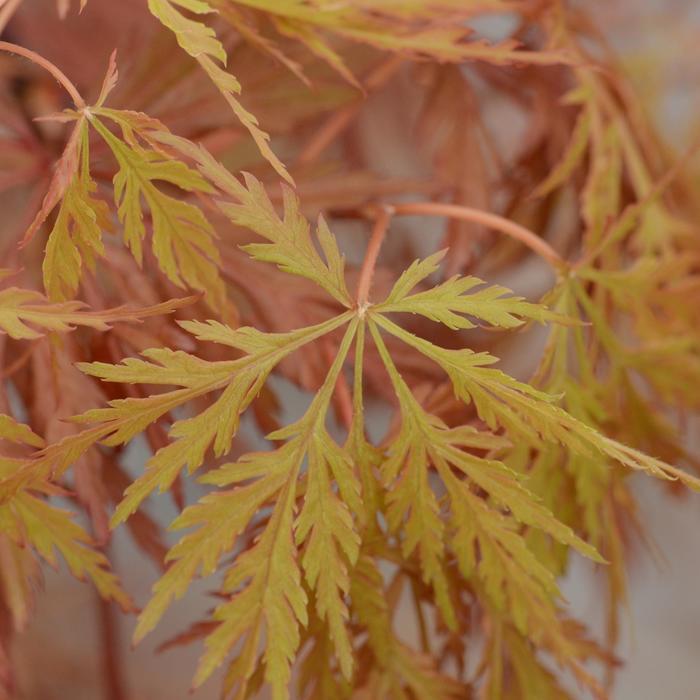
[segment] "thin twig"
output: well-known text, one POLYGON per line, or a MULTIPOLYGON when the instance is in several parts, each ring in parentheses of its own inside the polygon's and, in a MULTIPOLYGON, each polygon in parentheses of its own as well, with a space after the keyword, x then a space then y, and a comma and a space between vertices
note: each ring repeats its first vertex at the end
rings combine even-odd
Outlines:
POLYGON ((459 205, 431 202, 420 202, 418 203, 404 203, 391 205, 394 215, 443 216, 478 223, 501 232, 522 243, 540 256, 557 269, 565 268, 566 263, 552 247, 541 238, 528 229, 510 220, 496 214, 473 208, 459 205))
POLYGON ((48 71, 62 86, 68 92, 76 107, 81 110, 86 108, 86 103, 75 86, 65 74, 55 65, 35 52, 24 47, 8 42, 0 41, 0 51, 3 51, 21 56, 48 71))
POLYGON ((98 620, 101 649, 101 664, 103 691, 103 700, 126 700, 127 694, 122 662, 119 635, 119 619, 115 617, 112 602, 104 600, 98 593, 95 598, 98 609, 98 620))
POLYGON ((17 371, 21 370, 30 358, 36 349, 36 341, 31 341, 23 352, 12 362, 0 371, 0 380, 5 380, 13 376, 17 371))
POLYGON ((387 205, 382 205, 377 214, 374 226, 370 240, 368 244, 364 260, 360 272, 357 289, 357 306, 362 313, 368 305, 368 299, 378 256, 392 216, 394 212, 394 208, 387 205))

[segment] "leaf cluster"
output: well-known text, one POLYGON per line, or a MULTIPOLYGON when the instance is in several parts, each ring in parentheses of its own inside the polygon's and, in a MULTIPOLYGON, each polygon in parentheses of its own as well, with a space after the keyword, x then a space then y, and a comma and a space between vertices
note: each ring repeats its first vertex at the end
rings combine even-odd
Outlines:
MULTIPOLYGON (((18 110, 7 109, 9 139, 30 166, 0 183, 0 196, 19 186, 35 194, 26 225, 7 224, 11 267, 0 275, 0 442, 0 598, 15 631, 26 627, 42 560, 55 567, 59 553, 72 573, 130 612, 136 609, 102 550, 113 529, 124 527, 160 569, 150 597, 139 612, 134 641, 144 639, 199 578, 210 577, 216 587, 213 609, 165 647, 201 640, 204 647, 193 681, 197 688, 223 666, 224 695, 247 699, 268 685, 273 698, 568 698, 563 672, 600 699, 608 692, 594 664, 613 672, 630 532, 642 530, 628 475, 639 470, 674 488, 700 489, 694 458, 671 412, 697 410, 698 352, 697 244, 691 233, 694 205, 682 167, 663 154, 621 77, 586 47, 598 39, 583 14, 557 2, 422 0, 341 3, 329 0, 149 0, 125 14, 148 21, 173 58, 159 70, 125 60, 120 79, 114 52, 94 101, 86 102, 63 72, 36 53, 13 47, 57 78, 75 103, 27 129, 18 110), (385 90, 415 102, 415 149, 432 164, 432 182, 381 176, 357 147, 368 94, 385 90), (608 588, 607 637, 597 642, 570 614, 558 586, 576 552, 604 572, 608 588), (379 249, 405 214, 449 216, 440 246, 379 249), (526 146, 508 152, 484 115, 488 101, 520 110, 529 127, 526 146), (526 251, 540 255, 552 282, 523 297, 486 280, 532 263, 526 251), (469 23, 486 12, 516 15, 520 27, 500 43, 482 40, 469 23), (171 494, 177 509, 169 548, 148 509, 157 492, 171 494), (547 338, 528 375, 498 358, 531 356, 527 338, 547 338), (57 133, 57 162, 37 185, 35 161, 57 133), (307 392, 304 408, 290 419, 283 399, 285 381, 307 392), (373 220, 366 247, 349 239, 343 220, 373 220), (409 601, 418 639, 408 640, 398 624, 409 601), (132 479, 131 448, 140 443, 149 450, 132 479), (68 497, 88 516, 87 527, 59 504, 68 497)), ((0 18, 32 11, 17 1, 0 18)), ((105 12, 99 0, 89 0, 84 14, 105 12)), ((58 1, 61 18, 72 8, 58 1)))

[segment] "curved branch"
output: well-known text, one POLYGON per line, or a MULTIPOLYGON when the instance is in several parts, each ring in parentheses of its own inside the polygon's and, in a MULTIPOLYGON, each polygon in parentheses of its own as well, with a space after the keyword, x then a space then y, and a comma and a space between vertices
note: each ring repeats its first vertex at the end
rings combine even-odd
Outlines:
POLYGON ((521 242, 548 262, 553 267, 560 269, 566 267, 566 261, 544 240, 528 229, 510 220, 498 215, 469 207, 451 204, 428 202, 420 202, 416 203, 404 203, 391 205, 394 215, 442 216, 474 222, 499 231, 521 242))
POLYGON ((86 103, 75 86, 65 74, 55 65, 35 52, 24 47, 4 41, 0 41, 0 51, 16 54, 25 58, 49 72, 61 85, 69 94, 75 105, 79 110, 86 109, 86 103))

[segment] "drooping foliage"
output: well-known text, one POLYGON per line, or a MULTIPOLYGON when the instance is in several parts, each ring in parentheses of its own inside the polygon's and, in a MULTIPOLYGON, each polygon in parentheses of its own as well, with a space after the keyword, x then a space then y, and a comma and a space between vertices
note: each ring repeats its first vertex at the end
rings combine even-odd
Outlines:
MULTIPOLYGON (((203 642, 195 687, 222 667, 225 697, 254 698, 265 685, 274 698, 568 698, 567 675, 596 698, 609 696, 620 610, 626 599, 626 551, 642 520, 628 482, 641 471, 676 489, 700 490, 680 414, 695 411, 699 378, 697 209, 687 163, 664 150, 591 20, 566 2, 198 0, 56 3, 57 16, 38 27, 32 2, 0 2, 0 28, 48 55, 0 40, 0 49, 33 61, 31 69, 8 56, 0 76, 0 196, 5 210, 0 305, 0 442, 0 590, 2 631, 26 627, 42 560, 55 566, 58 552, 72 573, 131 614, 137 608, 104 554, 112 529, 125 527, 162 572, 139 610, 134 642, 143 639, 199 578, 210 577, 218 592, 208 615, 165 646, 203 642), (597 641, 568 611, 558 583, 579 554, 594 563, 607 584, 607 634, 597 641), (126 27, 144 26, 137 51, 104 54, 104 76, 68 56, 60 49, 107 18, 114 23, 114 45, 126 27), (424 166, 419 173, 384 163, 372 153, 378 141, 403 138, 424 166), (180 513, 172 522, 156 523, 147 505, 168 491, 180 513), (476 30, 483 18, 518 20, 501 40, 487 40, 476 30), (523 296, 492 282, 529 269, 534 282, 523 296), (427 216, 447 218, 442 240, 428 234, 427 216), (409 601, 418 632, 412 639, 399 623, 409 601), (303 408, 287 406, 290 383, 306 392, 303 408), (407 217, 418 217, 417 236, 400 238, 407 217), (74 517, 59 501, 69 498, 88 521, 74 517), (135 464, 132 445, 147 445, 148 456, 135 464), (160 527, 174 531, 168 548, 160 527)), ((10 633, 0 635, 0 681, 11 688, 10 633)))

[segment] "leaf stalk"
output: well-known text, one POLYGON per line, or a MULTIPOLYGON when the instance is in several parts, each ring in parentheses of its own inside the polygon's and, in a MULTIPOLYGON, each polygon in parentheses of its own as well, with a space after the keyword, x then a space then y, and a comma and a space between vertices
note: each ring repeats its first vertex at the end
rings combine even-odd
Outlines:
POLYGON ((361 269, 357 289, 357 306, 360 316, 363 316, 369 304, 368 298, 379 253, 390 223, 391 218, 395 210, 391 205, 382 205, 377 214, 372 233, 361 269))

